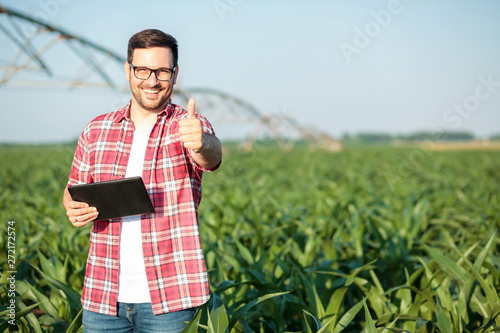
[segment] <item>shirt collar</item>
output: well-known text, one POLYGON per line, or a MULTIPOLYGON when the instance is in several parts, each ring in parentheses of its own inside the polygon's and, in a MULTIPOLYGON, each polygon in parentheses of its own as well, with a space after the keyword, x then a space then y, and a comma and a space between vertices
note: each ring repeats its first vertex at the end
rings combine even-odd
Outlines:
MULTIPOLYGON (((120 122, 124 119, 130 120, 130 113, 131 99, 128 104, 124 107, 123 107, 116 112, 115 122, 120 122)), ((171 109, 173 104, 171 103, 171 99, 167 102, 167 106, 157 115, 160 116, 172 114, 172 110, 171 109)))

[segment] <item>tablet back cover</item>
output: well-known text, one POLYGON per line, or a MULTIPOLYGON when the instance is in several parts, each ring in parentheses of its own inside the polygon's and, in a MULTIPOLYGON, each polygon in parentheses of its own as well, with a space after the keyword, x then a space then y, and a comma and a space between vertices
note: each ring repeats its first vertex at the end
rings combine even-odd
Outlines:
POLYGON ((109 219, 150 213, 154 213, 154 208, 141 177, 133 177, 116 180, 78 185, 68 187, 69 192, 74 201, 84 202, 88 203, 90 207, 96 207, 99 213, 97 220, 109 219))

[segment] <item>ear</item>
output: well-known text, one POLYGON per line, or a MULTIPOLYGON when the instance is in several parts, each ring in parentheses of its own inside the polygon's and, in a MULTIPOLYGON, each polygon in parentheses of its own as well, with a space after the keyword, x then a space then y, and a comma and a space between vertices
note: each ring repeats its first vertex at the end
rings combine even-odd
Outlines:
POLYGON ((127 81, 131 82, 130 81, 130 76, 131 68, 128 62, 126 61, 124 64, 124 69, 127 81))
POLYGON ((177 77, 179 70, 179 65, 177 65, 174 72, 173 83, 174 84, 176 84, 177 77))

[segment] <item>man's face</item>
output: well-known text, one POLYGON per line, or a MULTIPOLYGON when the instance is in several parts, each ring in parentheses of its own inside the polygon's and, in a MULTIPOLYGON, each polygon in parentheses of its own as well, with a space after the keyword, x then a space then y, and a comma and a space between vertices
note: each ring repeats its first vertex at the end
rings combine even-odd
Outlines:
MULTIPOLYGON (((132 95, 132 107, 141 109, 148 112, 159 113, 164 109, 171 96, 178 72, 178 68, 176 68, 170 81, 159 81, 156 77, 155 73, 151 73, 150 77, 145 80, 137 79, 134 74, 133 70, 127 62, 124 68, 129 82, 132 95)), ((139 48, 134 50, 133 55, 132 65, 136 67, 146 67, 153 70, 162 68, 173 69, 173 56, 170 48, 160 47, 154 47, 152 48, 139 48)))

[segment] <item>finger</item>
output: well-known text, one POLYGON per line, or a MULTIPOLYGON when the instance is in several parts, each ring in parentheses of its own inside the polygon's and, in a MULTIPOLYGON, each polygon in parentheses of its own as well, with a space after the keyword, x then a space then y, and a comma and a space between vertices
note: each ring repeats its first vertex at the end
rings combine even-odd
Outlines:
POLYGON ((78 215, 73 215, 69 216, 69 219, 72 224, 76 227, 80 227, 84 226, 90 222, 94 221, 97 217, 99 213, 98 213, 96 209, 94 208, 92 212, 86 214, 78 215))
POLYGON ((87 220, 89 221, 79 222, 73 222, 72 220, 72 225, 75 227, 83 227, 89 223, 93 221, 91 220, 87 220))
POLYGON ((184 143, 184 147, 190 149, 195 150, 193 151, 197 152, 201 149, 202 145, 200 143, 196 142, 189 141, 191 142, 186 142, 184 143))
POLYGON ((78 221, 91 221, 97 218, 98 214, 99 214, 95 208, 94 209, 93 211, 86 214, 81 215, 78 217, 78 221))
POLYGON ((201 135, 197 134, 193 134, 189 133, 189 134, 182 135, 180 136, 180 140, 185 143, 188 142, 196 142, 201 143, 202 139, 201 135))
POLYGON ((98 210, 94 207, 89 207, 85 208, 73 209, 68 209, 67 211, 67 215, 71 217, 84 215, 94 213, 98 212, 96 211, 98 210))
POLYGON ((182 136, 183 135, 192 134, 196 134, 201 135, 201 131, 202 132, 201 126, 197 126, 196 124, 180 124, 178 129, 178 133, 182 136))
POLYGON ((69 203, 68 201, 67 207, 71 209, 87 208, 90 206, 87 203, 83 202, 74 201, 70 201, 69 203))
POLYGON ((201 144, 202 142, 202 136, 198 134, 187 134, 185 135, 181 135, 180 137, 180 141, 184 143, 191 142, 193 142, 201 144))
POLYGON ((195 112, 195 100, 194 98, 190 98, 187 105, 188 118, 194 118, 196 117, 195 112))

